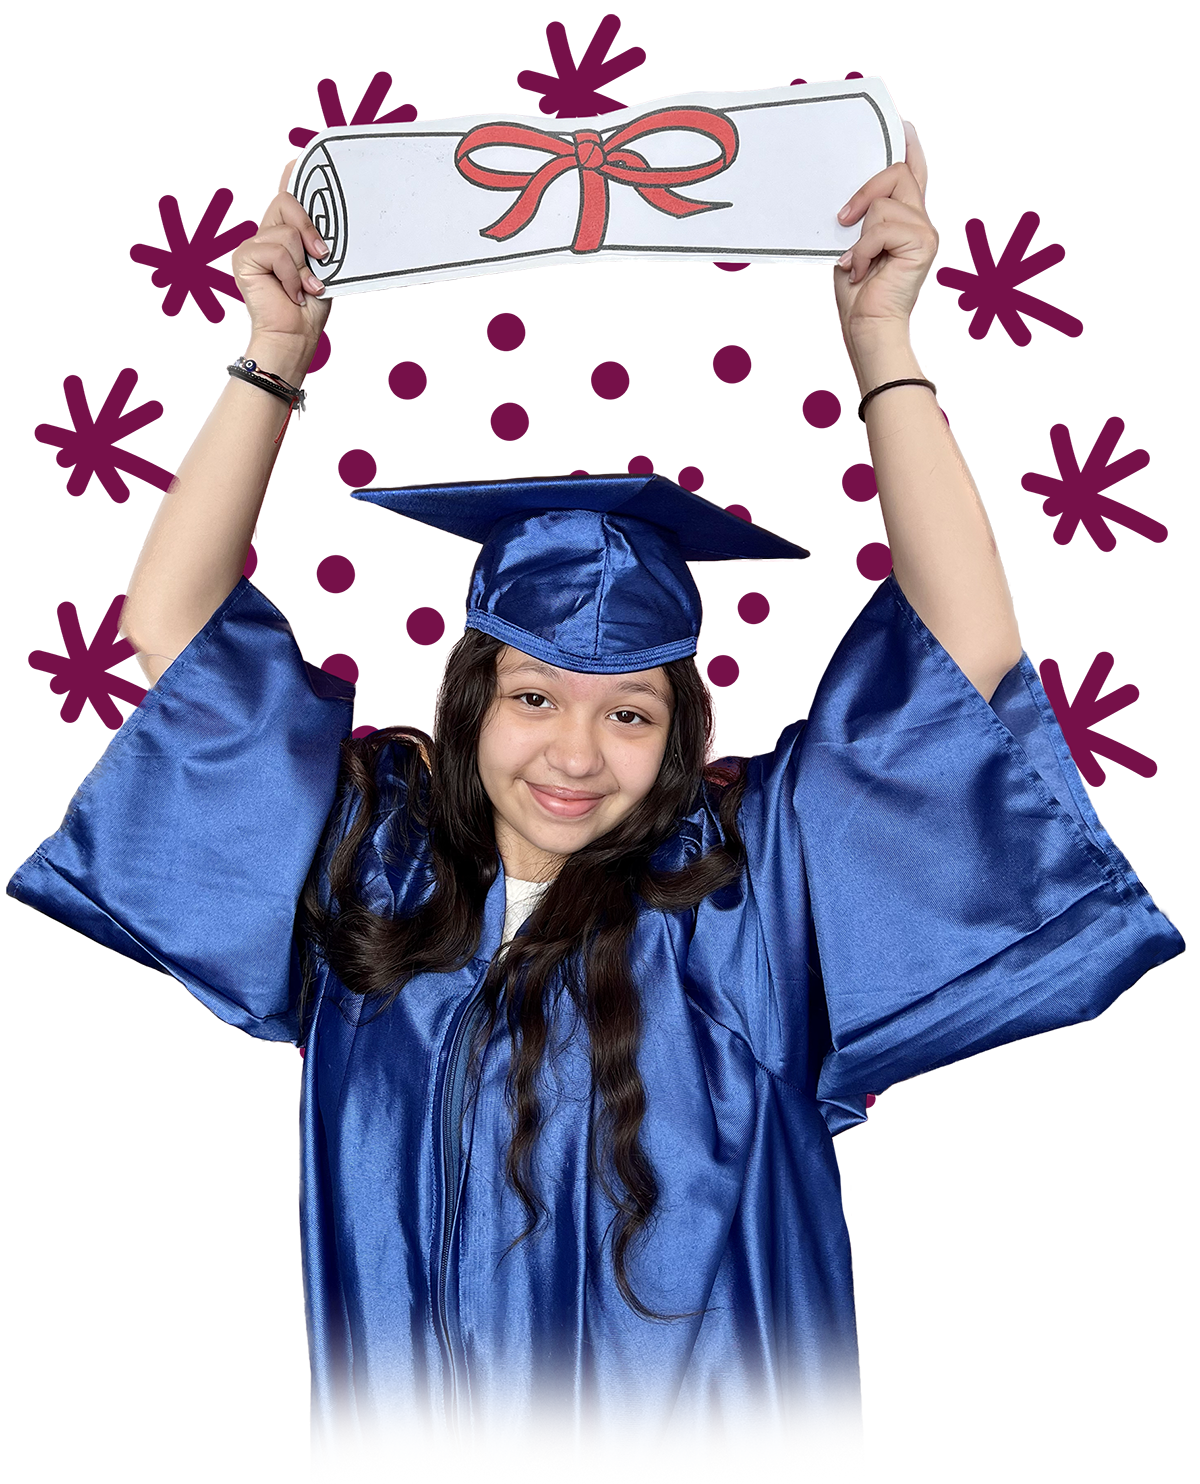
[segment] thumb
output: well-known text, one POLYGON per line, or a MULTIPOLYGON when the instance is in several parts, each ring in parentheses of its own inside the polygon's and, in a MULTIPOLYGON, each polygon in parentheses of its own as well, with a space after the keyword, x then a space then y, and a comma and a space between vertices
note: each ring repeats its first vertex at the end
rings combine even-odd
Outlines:
POLYGON ((903 121, 906 146, 906 160, 915 178, 923 200, 928 178, 928 168, 923 149, 914 126, 908 121, 903 121))

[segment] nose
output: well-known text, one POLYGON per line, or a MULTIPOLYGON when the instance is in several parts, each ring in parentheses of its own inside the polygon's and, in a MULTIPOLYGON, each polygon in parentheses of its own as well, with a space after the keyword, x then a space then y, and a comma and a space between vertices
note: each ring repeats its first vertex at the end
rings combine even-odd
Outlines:
POLYGON ((567 778, 577 780, 595 777, 604 770, 604 761, 599 737, 590 720, 584 716, 573 716, 568 708, 556 721, 552 736, 548 739, 545 751, 546 760, 551 769, 567 778))

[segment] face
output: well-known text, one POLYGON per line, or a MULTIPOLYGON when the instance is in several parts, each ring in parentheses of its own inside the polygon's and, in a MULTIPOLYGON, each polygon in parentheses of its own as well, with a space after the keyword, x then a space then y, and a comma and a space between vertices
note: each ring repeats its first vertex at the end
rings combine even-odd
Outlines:
POLYGON ((521 880, 551 880, 566 857, 607 832, 651 791, 666 748, 672 712, 671 686, 662 668, 615 675, 594 675, 558 669, 506 646, 497 657, 497 694, 480 734, 478 770, 494 811, 497 842, 506 873, 521 880))

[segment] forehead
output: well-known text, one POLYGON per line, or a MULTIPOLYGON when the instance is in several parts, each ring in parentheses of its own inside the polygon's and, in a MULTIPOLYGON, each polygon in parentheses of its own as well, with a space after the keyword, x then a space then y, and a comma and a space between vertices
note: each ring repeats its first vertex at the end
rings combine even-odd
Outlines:
POLYGON ((587 699, 602 696, 641 694, 655 696, 669 704, 673 690, 662 667, 615 674, 596 674, 562 669, 530 656, 510 646, 504 646, 497 659, 497 674, 504 680, 513 679, 549 687, 572 698, 587 699))

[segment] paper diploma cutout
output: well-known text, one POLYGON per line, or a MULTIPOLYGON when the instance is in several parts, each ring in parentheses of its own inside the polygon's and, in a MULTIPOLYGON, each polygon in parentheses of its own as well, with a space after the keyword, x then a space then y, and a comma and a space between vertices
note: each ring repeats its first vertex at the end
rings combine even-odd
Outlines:
POLYGON ((882 82, 875 78, 736 94, 696 94, 583 120, 482 116, 433 122, 334 128, 318 135, 298 158, 289 185, 331 250, 325 261, 308 261, 331 295, 609 254, 739 259, 836 258, 858 239, 859 225, 843 229, 835 214, 861 183, 905 155, 902 123, 882 82))

